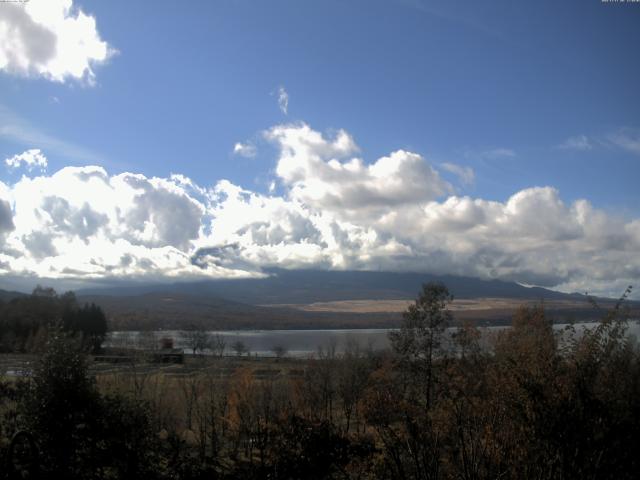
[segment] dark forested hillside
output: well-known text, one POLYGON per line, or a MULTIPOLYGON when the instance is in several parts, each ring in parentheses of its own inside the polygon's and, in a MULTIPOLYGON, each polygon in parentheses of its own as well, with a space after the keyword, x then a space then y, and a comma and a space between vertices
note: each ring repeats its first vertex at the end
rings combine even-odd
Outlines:
POLYGON ((7 302, 15 298, 23 297, 27 295, 24 293, 13 291, 4 290, 0 289, 0 301, 5 302, 7 302))
MULTIPOLYGON (((597 315, 584 295, 563 293, 541 288, 528 288, 512 282, 482 280, 468 277, 438 276, 428 274, 349 271, 337 272, 306 270, 294 271, 275 269, 268 271, 269 276, 260 279, 220 280, 166 284, 131 284, 98 289, 78 290, 79 303, 95 303, 105 311, 112 329, 155 329, 160 328, 181 329, 186 324, 198 324, 211 329, 244 329, 385 328, 398 326, 401 319, 401 309, 370 308, 348 309, 304 308, 317 302, 366 301, 367 305, 388 300, 412 300, 422 284, 432 280, 439 281, 451 286, 450 290, 456 300, 483 299, 508 299, 500 305, 481 305, 477 308, 454 309, 455 319, 472 321, 478 324, 505 324, 509 322, 514 309, 518 304, 543 300, 548 302, 547 309, 556 321, 576 320, 582 321, 595 319, 597 315)), ((0 293, 10 300, 23 294, 4 291, 0 293)), ((639 304, 628 302, 636 311, 640 311, 639 304)), ((604 299, 603 304, 611 304, 604 299)))
POLYGON ((528 303, 543 300, 549 302, 548 311, 557 321, 576 320, 594 320, 597 315, 584 295, 563 293, 541 288, 528 288, 512 282, 480 280, 476 278, 407 273, 363 272, 336 272, 305 270, 294 271, 273 269, 266 278, 237 280, 215 280, 185 283, 132 285, 79 291, 79 298, 84 302, 94 302, 105 310, 114 329, 166 328, 183 328, 186 323, 198 323, 213 329, 236 329, 257 328, 268 329, 291 328, 355 328, 396 327, 401 319, 401 310, 367 309, 356 311, 299 308, 318 302, 352 301, 365 300, 372 303, 387 300, 412 300, 423 283, 437 281, 447 284, 456 300, 498 298, 511 300, 509 305, 498 308, 494 306, 455 311, 454 316, 460 320, 470 320, 480 324, 505 324, 509 322, 514 309, 520 302, 528 303), (564 302, 561 309, 552 303, 564 302))
POLYGON ((154 284, 118 286, 107 288, 79 290, 80 295, 94 294, 123 296, 143 294, 153 292, 169 292, 211 296, 237 302, 259 305, 264 304, 302 304, 327 301, 369 299, 413 299, 416 292, 423 283, 436 281, 447 284, 455 298, 468 298, 491 297, 527 299, 577 299, 583 295, 569 295, 542 288, 527 288, 516 283, 496 280, 485 280, 469 277, 435 275, 419 273, 398 273, 363 271, 331 271, 270 269, 265 278, 251 279, 217 280, 168 284, 154 284))
POLYGON ((47 331, 51 326, 56 326, 71 334, 78 336, 79 341, 86 347, 95 351, 99 349, 107 331, 107 324, 106 317, 102 309, 94 304, 80 304, 72 291, 59 295, 51 288, 45 288, 37 286, 31 295, 17 295, 6 301, 0 300, 0 352, 30 352, 37 351, 43 346, 47 331))
POLYGON ((400 320, 400 314, 391 312, 375 313, 351 313, 307 312, 281 307, 276 308, 245 304, 203 295, 198 296, 172 292, 153 292, 140 295, 129 296, 86 295, 78 297, 81 302, 94 303, 104 309, 110 321, 110 325, 112 330, 169 329, 181 329, 190 324, 196 324, 214 330, 256 329, 319 328, 347 328, 378 327, 382 328, 397 326, 400 320))

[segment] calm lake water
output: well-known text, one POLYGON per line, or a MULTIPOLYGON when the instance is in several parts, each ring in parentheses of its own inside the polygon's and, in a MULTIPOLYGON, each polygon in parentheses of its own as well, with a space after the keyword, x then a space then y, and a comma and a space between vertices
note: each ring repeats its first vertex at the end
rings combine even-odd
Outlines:
MULTIPOLYGON (((240 341, 245 345, 252 355, 265 356, 274 356, 273 348, 279 346, 285 348, 288 356, 299 357, 306 357, 318 353, 319 349, 334 349, 337 354, 343 353, 347 344, 356 345, 361 349, 383 350, 389 348, 388 333, 392 329, 336 329, 334 330, 259 330, 237 331, 211 331, 210 334, 223 336, 226 345, 225 354, 229 355, 234 354, 231 345, 235 342, 240 341)), ((168 331, 144 332, 126 331, 110 333, 104 345, 134 348, 147 348, 158 345, 161 338, 168 337, 173 338, 175 348, 181 348, 187 353, 192 353, 182 331, 168 331)), ((481 329, 484 341, 488 342, 492 335, 501 330, 509 327, 485 327, 481 329)), ((628 334, 640 339, 640 324, 637 320, 629 321, 628 334)), ((575 324, 578 333, 585 328, 593 328, 598 324, 592 323, 575 324)), ((555 324, 554 329, 561 330, 565 328, 567 324, 555 324)))

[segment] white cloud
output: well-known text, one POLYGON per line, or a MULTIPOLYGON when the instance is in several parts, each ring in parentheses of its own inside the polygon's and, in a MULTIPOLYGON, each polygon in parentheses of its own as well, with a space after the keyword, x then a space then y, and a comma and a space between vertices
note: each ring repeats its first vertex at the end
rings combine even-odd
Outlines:
POLYGON ((331 211, 343 217, 379 215, 400 205, 434 199, 452 190, 451 186, 440 178, 438 174, 420 155, 402 150, 395 151, 369 165, 355 155, 359 150, 352 137, 343 130, 339 130, 334 137, 328 139, 305 124, 277 126, 266 132, 266 138, 277 144, 281 153, 275 170, 283 184, 289 187, 289 196, 319 211, 331 211))
POLYGON ((283 114, 287 115, 288 113, 289 96, 287 90, 282 86, 281 85, 278 89, 277 93, 278 97, 278 104, 279 108, 283 114))
POLYGON ((9 158, 5 159, 5 164, 11 169, 16 169, 24 166, 26 170, 30 172, 37 168, 42 172, 46 171, 48 163, 46 158, 40 149, 31 149, 19 154, 17 154, 9 158))
POLYGON ((622 128, 616 132, 608 135, 607 138, 610 143, 617 147, 625 150, 631 153, 640 155, 640 129, 622 128))
POLYGON ((4 235, 4 244, 0 254, 0 261, 12 274, 48 277, 118 278, 127 276, 152 277, 188 277, 249 275, 247 271, 238 271, 212 266, 204 268, 192 265, 190 252, 195 249, 195 244, 206 228, 206 198, 184 181, 186 177, 176 176, 169 179, 151 178, 129 173, 111 176, 101 167, 67 167, 49 176, 23 177, 12 185, 3 186, 0 190, 4 199, 0 208, 0 222, 4 235), (6 210, 4 202, 13 209, 6 210))
POLYGON ((465 155, 466 157, 471 158, 475 157, 478 158, 491 160, 495 160, 507 158, 513 158, 517 156, 516 152, 514 150, 507 148, 494 148, 489 150, 477 151, 467 151, 465 155))
POLYGON ((0 197, 0 239, 4 240, 4 234, 14 229, 15 227, 13 221, 13 214, 10 203, 5 199, 0 197))
POLYGON ((640 275, 640 263, 636 254, 640 241, 640 221, 626 223, 595 209, 585 200, 568 205, 561 201, 558 192, 550 187, 521 190, 503 203, 453 196, 443 200, 399 207, 378 218, 365 216, 344 220, 336 212, 316 211, 295 199, 265 197, 226 183, 218 186, 219 201, 215 214, 213 234, 203 243, 215 247, 202 250, 201 262, 237 268, 267 266, 351 269, 385 269, 399 271, 424 271, 504 279, 546 286, 561 286, 566 289, 581 282, 586 285, 591 278, 606 293, 616 292, 621 284, 635 283, 640 275))
POLYGON ((588 151, 598 147, 604 147, 614 149, 623 150, 633 154, 640 155, 640 128, 623 127, 607 134, 596 136, 577 135, 569 138, 559 145, 558 148, 568 150, 588 151))
POLYGON ((451 173, 457 176, 464 185, 470 185, 474 183, 475 179, 475 175, 474 170, 470 167, 461 166, 456 164, 450 163, 444 163, 440 165, 442 169, 451 173))
POLYGON ((248 143, 244 143, 238 142, 234 145, 233 154, 241 156, 247 158, 252 158, 256 156, 257 151, 255 145, 248 143))
POLYGON ((452 195, 452 190, 425 158, 415 153, 400 150, 370 162, 358 157, 359 149, 353 138, 343 129, 326 136, 304 124, 275 126, 264 134, 280 148, 275 171, 279 194, 263 195, 222 180, 209 189, 184 176, 176 173, 165 179, 129 173, 111 175, 100 167, 68 167, 50 175, 24 176, 11 185, 0 184, 0 274, 90 279, 145 278, 191 278, 257 275, 265 267, 422 271, 504 279, 571 290, 615 294, 628 284, 637 284, 640 277, 640 220, 623 220, 595 208, 586 199, 567 204, 553 187, 523 189, 502 202, 452 195))
POLYGON ((574 150, 585 151, 593 149, 592 141, 585 135, 578 135, 571 137, 567 138, 563 143, 558 146, 558 148, 568 150, 574 150))
POLYGON ((91 84, 95 79, 94 65, 104 62, 116 51, 102 40, 97 30, 95 18, 74 7, 72 0, 31 0, 27 2, 3 3, 0 9, 0 70, 23 76, 40 76, 56 82, 63 82, 69 79, 84 80, 91 84))

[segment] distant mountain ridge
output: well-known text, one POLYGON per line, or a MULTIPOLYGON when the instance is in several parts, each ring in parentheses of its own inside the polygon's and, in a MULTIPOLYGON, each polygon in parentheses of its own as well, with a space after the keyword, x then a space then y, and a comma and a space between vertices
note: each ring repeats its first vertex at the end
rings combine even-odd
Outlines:
POLYGON ((0 301, 7 302, 15 298, 18 298, 27 295, 27 294, 20 292, 15 291, 11 291, 0 289, 0 301))
POLYGON ((401 315, 393 312, 373 313, 345 313, 305 312, 285 307, 268 307, 241 303, 206 295, 194 295, 172 292, 152 292, 143 294, 125 296, 109 295, 79 295, 78 300, 82 303, 94 303, 105 309, 113 330, 180 329, 205 326, 210 329, 231 330, 260 329, 288 329, 339 328, 368 328, 397 326, 401 315))
MULTIPOLYGON (((364 304, 378 304, 388 301, 412 301, 417 297, 423 283, 440 282, 445 284, 457 300, 483 306, 466 310, 454 309, 454 317, 458 320, 467 320, 484 325, 504 325, 509 323, 517 305, 547 300, 547 310, 554 319, 596 320, 601 314, 589 304, 585 295, 563 293, 536 287, 530 288, 511 282, 446 275, 434 275, 418 273, 390 273, 386 272, 290 270, 272 269, 267 278, 255 279, 213 280, 167 284, 135 284, 75 290, 80 303, 94 303, 104 308, 113 330, 183 329, 195 326, 225 330, 252 329, 377 328, 398 327, 402 313, 398 310, 328 310, 316 307, 325 303, 348 301, 371 301, 364 304), (495 302, 488 299, 507 299, 507 302, 495 302)), ((0 290, 0 297, 6 301, 25 294, 0 290)), ((597 299, 606 309, 614 304, 612 299, 597 299)), ((640 302, 630 302, 637 319, 640 311, 640 302)))
POLYGON ((546 299, 550 300, 585 299, 582 294, 567 294, 539 287, 525 287, 516 283, 497 280, 485 280, 469 277, 415 273, 397 273, 362 271, 332 271, 271 269, 268 277, 259 279, 210 280, 203 281, 167 284, 151 284, 78 290, 79 295, 135 296, 156 292, 187 294, 193 296, 212 296, 239 303, 255 305, 286 304, 303 304, 343 300, 360 300, 375 299, 379 300, 414 299, 418 294, 422 284, 433 281, 444 283, 456 299, 483 298, 514 298, 526 300, 546 299))

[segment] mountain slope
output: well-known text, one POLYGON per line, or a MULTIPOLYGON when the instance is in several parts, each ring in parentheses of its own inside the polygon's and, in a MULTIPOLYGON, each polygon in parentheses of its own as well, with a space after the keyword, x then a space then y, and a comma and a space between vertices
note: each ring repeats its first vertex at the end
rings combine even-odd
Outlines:
POLYGON ((335 272, 304 270, 293 271, 271 270, 265 279, 215 280, 184 283, 135 285, 79 291, 80 302, 94 302, 105 309, 114 329, 167 328, 180 329, 195 325, 204 325, 212 329, 349 328, 393 327, 399 325, 403 308, 385 310, 379 306, 384 303, 397 305, 399 300, 410 301, 415 299, 423 283, 437 281, 446 284, 457 300, 458 308, 453 308, 455 318, 486 324, 507 324, 518 305, 544 300, 548 310, 555 318, 594 319, 598 315, 582 295, 561 293, 541 288, 528 288, 512 282, 480 280, 476 278, 407 273, 365 272, 335 272), (332 302, 339 305, 343 301, 358 302, 366 308, 331 309, 322 302, 332 302), (459 308, 460 304, 475 304, 469 308, 459 308))
POLYGON ((27 295, 27 294, 15 291, 11 291, 5 290, 0 289, 0 301, 7 302, 15 298, 18 298, 27 295))
POLYGON ((214 280, 184 283, 144 285, 84 290, 78 293, 125 296, 130 295, 140 295, 153 292, 167 292, 187 294, 195 296, 212 296, 241 303, 257 305, 276 304, 303 304, 341 300, 392 299, 413 299, 417 296, 422 284, 431 281, 443 282, 456 298, 513 298, 533 300, 543 299, 554 300, 585 298, 581 295, 566 294, 542 288, 527 288, 516 283, 496 280, 484 280, 468 277, 411 273, 390 273, 384 272, 291 270, 273 269, 266 278, 256 279, 214 280))
POLYGON ((389 327, 397 325, 401 316, 396 312, 364 313, 305 312, 294 309, 282 307, 264 307, 240 303, 203 295, 191 295, 173 292, 153 292, 140 295, 121 296, 107 295, 79 295, 78 300, 82 303, 95 303, 105 310, 112 330, 171 329, 184 329, 205 327, 212 330, 257 329, 284 329, 389 327))

